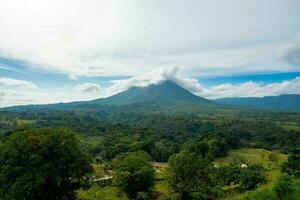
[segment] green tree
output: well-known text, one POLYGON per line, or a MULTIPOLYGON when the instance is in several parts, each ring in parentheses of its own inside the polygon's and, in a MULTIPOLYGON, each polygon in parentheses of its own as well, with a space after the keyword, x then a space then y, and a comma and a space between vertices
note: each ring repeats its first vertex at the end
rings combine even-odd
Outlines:
POLYGON ((201 157, 205 157, 207 154, 209 150, 209 147, 207 143, 202 141, 196 140, 191 140, 183 144, 182 149, 189 152, 190 153, 198 153, 196 154, 203 156, 201 157))
POLYGON ((288 174, 297 177, 295 178, 299 178, 300 176, 300 155, 299 153, 295 153, 293 154, 288 158, 287 162, 285 162, 282 166, 282 172, 284 172, 288 174))
POLYGON ((240 179, 241 188, 245 190, 252 190, 258 187, 259 185, 260 184, 265 182, 266 180, 265 174, 262 166, 258 165, 252 165, 245 168, 244 168, 241 170, 240 179))
POLYGON ((217 176, 219 184, 226 185, 237 184, 240 182, 240 178, 241 172, 243 169, 242 167, 241 169, 241 165, 239 162, 235 161, 234 162, 227 166, 222 166, 217 168, 217 176))
POLYGON ((154 171, 149 162, 149 158, 145 153, 137 152, 133 152, 123 156, 116 158, 113 162, 114 167, 116 171, 116 180, 121 189, 126 193, 129 199, 144 199, 147 195, 153 186, 154 182, 154 171))
POLYGON ((169 157, 176 151, 175 145, 171 142, 165 142, 159 141, 155 143, 154 147, 151 152, 151 154, 155 161, 161 162, 165 162, 168 161, 169 157))
POLYGON ((207 159, 203 158, 195 153, 190 153, 183 151, 179 153, 172 156, 169 160, 169 183, 174 192, 179 194, 179 198, 183 200, 187 200, 196 199, 203 200, 216 199, 217 193, 217 188, 214 177, 213 168, 211 162, 207 159))
POLYGON ((8 136, 0 146, 0 199, 17 199, 32 200, 75 199, 75 195, 74 191, 81 187, 88 186, 88 173, 92 171, 90 163, 90 159, 85 156, 79 149, 79 140, 72 131, 65 129, 32 129, 13 133, 8 136))
POLYGON ((225 139, 220 137, 215 137, 212 139, 208 140, 209 148, 209 154, 211 158, 221 157, 222 156, 226 156, 228 151, 228 147, 225 139))

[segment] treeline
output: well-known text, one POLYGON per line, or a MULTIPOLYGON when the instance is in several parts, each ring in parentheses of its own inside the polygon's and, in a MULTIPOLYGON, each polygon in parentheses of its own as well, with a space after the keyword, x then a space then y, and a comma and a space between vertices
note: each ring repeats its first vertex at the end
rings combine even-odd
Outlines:
MULTIPOLYGON (((157 113, 115 112, 91 112, 46 110, 44 111, 32 111, 17 113, 0 113, 1 135, 9 135, 12 131, 24 128, 40 128, 63 127, 71 128, 75 132, 79 134, 81 138, 95 137, 92 145, 85 145, 83 140, 82 148, 95 158, 102 160, 109 161, 118 154, 141 150, 146 152, 151 155, 154 160, 160 162, 166 162, 172 154, 177 153, 182 150, 192 151, 207 152, 212 157, 224 156, 229 149, 244 147, 253 147, 269 149, 276 149, 285 152, 290 152, 294 149, 300 146, 299 137, 300 131, 290 130, 285 129, 273 121, 271 117, 277 113, 258 113, 256 119, 253 113, 246 113, 242 115, 239 113, 223 113, 222 115, 209 113, 200 115, 181 113, 174 114, 162 113, 157 113), (35 123, 18 123, 18 119, 29 120, 35 123)), ((287 119, 292 118, 288 114, 287 119)))

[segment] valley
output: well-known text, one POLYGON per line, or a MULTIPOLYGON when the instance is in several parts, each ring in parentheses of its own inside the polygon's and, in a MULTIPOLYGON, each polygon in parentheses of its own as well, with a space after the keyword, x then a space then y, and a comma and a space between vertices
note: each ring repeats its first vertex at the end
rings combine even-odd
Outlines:
POLYGON ((0 0, 0 200, 300 200, 300 0, 229 0, 225 1, 215 0, 42 0, 0 0))
MULTIPOLYGON (((193 159, 200 160, 186 165, 196 166, 190 170, 197 172, 197 167, 202 168, 212 177, 209 183, 215 190, 206 189, 210 195, 217 195, 212 199, 259 199, 259 195, 268 193, 280 179, 283 164, 287 162, 288 157, 297 153, 299 146, 300 125, 299 125, 300 113, 286 111, 250 109, 219 104, 193 95, 186 90, 171 82, 167 82, 160 85, 154 85, 144 88, 134 88, 106 99, 101 99, 88 102, 14 107, 3 108, 0 114, 1 135, 3 145, 12 136, 25 131, 37 132, 43 130, 53 132, 66 129, 75 133, 80 142, 79 148, 91 159, 92 168, 89 189, 80 188, 76 192, 77 199, 86 200, 107 199, 116 200, 127 199, 127 194, 118 183, 120 176, 118 169, 126 158, 132 156, 134 160, 127 164, 135 166, 136 159, 146 163, 153 171, 153 184, 147 194, 149 199, 176 199, 178 189, 172 185, 171 172, 174 167, 184 167, 180 170, 185 170, 185 165, 175 166, 181 162, 191 162, 182 160, 181 154, 185 154, 193 159), (247 182, 243 182, 244 173, 250 178, 252 173, 258 173, 262 180, 245 179, 245 181, 258 181, 255 185, 246 187, 247 182), (245 172, 240 168, 241 164, 248 167, 245 172), (180 160, 172 164, 172 159, 180 160)), ((299 185, 298 177, 291 176, 293 197, 299 195, 299 185)), ((185 171, 186 176, 189 176, 189 172, 185 171)))

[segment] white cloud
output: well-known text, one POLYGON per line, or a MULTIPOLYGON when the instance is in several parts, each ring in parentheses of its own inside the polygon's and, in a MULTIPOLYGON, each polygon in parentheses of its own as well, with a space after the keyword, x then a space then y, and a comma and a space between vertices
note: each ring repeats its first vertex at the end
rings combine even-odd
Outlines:
POLYGON ((172 67, 165 70, 156 70, 141 76, 137 76, 126 80, 113 81, 110 87, 103 88, 99 85, 94 83, 85 83, 73 88, 56 89, 52 91, 48 90, 46 91, 39 88, 32 83, 20 80, 5 78, 0 78, 0 107, 16 105, 33 104, 52 103, 78 101, 89 100, 105 97, 109 96, 128 89, 134 86, 145 87, 152 84, 158 84, 168 80, 170 80, 187 89, 196 95, 207 98, 212 99, 227 97, 258 97, 285 94, 300 94, 300 76, 294 79, 276 83, 266 84, 254 82, 247 82, 239 84, 232 84, 226 83, 211 87, 205 87, 201 85, 197 79, 184 77, 180 72, 178 67, 172 67))
POLYGON ((232 97, 257 97, 270 96, 274 96, 282 94, 300 94, 300 77, 298 77, 292 80, 276 83, 267 84, 252 82, 247 82, 240 84, 223 84, 219 85, 209 88, 204 92, 198 92, 197 95, 203 96, 207 98, 211 98, 213 99, 217 98, 232 97))
POLYGON ((89 83, 85 83, 81 85, 77 86, 77 88, 67 88, 63 87, 59 88, 55 88, 52 90, 47 89, 47 90, 40 88, 36 85, 34 83, 23 80, 12 79, 3 76, 0 80, 0 107, 12 106, 17 105, 38 104, 42 104, 64 102, 79 101, 90 100, 98 98, 102 96, 103 94, 99 92, 102 88, 97 84, 89 83))
POLYGON ((299 32, 300 23, 299 18, 299 2, 293 1, 277 1, 271 4, 267 1, 255 0, 248 1, 230 0, 221 5, 218 0, 201 1, 197 0, 192 0, 187 3, 179 0, 175 1, 117 0, 63 0, 28 0, 24 1, 16 0, 1 0, 0 5, 0 57, 25 61, 30 69, 66 74, 73 78, 81 76, 140 75, 152 69, 157 70, 177 64, 181 66, 188 66, 184 69, 194 76, 205 74, 211 74, 268 71, 289 71, 297 69, 297 66, 279 63, 274 53, 280 43, 296 36, 299 32))
POLYGON ((68 102, 72 101, 81 100, 83 96, 78 96, 78 94, 70 92, 56 92, 37 90, 3 90, 0 95, 0 107, 14 106, 17 105, 39 104, 51 103, 68 102))
POLYGON ((57 89, 56 91, 45 91, 40 89, 36 90, 10 90, 6 89, 8 90, 2 90, 0 93, 0 107, 14 106, 18 105, 39 104, 57 103, 62 102, 83 101, 92 100, 101 97, 101 94, 89 93, 84 93, 84 92, 79 94, 76 90, 77 89, 69 90, 61 90, 57 89))
POLYGON ((196 95, 207 98, 212 99, 228 97, 259 97, 275 95, 286 94, 300 94, 300 77, 290 80, 277 83, 266 84, 249 81, 241 84, 232 84, 226 83, 211 87, 205 87, 201 85, 197 79, 191 78, 186 78, 179 75, 177 66, 166 70, 160 70, 156 71, 136 77, 131 78, 126 80, 114 81, 114 85, 107 90, 114 94, 126 90, 131 87, 136 86, 140 86, 144 87, 153 84, 158 84, 163 82, 167 80, 170 80, 185 88, 196 95))
POLYGON ((198 80, 191 78, 184 78, 180 77, 178 73, 179 69, 177 66, 173 66, 175 67, 170 67, 165 69, 155 70, 149 73, 147 73, 143 75, 134 77, 125 80, 121 80, 111 81, 114 83, 111 87, 106 90, 110 91, 113 94, 126 90, 134 86, 140 87, 144 87, 148 86, 152 84, 156 85, 161 83, 167 80, 170 80, 182 86, 192 92, 197 91, 204 89, 199 83, 198 80))
POLYGON ((38 87, 33 83, 28 81, 23 80, 19 80, 5 77, 1 77, 3 78, 0 78, 0 89, 2 88, 6 88, 23 89, 34 89, 38 87))
POLYGON ((101 89, 100 85, 94 83, 90 83, 86 82, 87 83, 84 83, 78 86, 78 90, 81 92, 92 93, 98 93, 102 90, 101 89))

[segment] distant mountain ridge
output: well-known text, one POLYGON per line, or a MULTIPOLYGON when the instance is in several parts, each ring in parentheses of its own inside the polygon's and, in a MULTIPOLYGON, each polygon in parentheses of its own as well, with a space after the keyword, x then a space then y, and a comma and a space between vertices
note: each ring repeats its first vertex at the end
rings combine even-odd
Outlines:
POLYGON ((123 105, 137 103, 147 103, 151 102, 156 103, 164 102, 183 103, 187 103, 210 104, 214 104, 215 102, 195 95, 190 92, 182 87, 171 81, 168 80, 160 84, 154 85, 154 84, 144 87, 138 87, 134 86, 127 90, 107 98, 90 101, 90 103, 104 104, 115 105, 123 105))
POLYGON ((290 111, 300 111, 300 95, 298 94, 281 94, 283 95, 275 96, 255 97, 247 97, 241 98, 243 97, 231 98, 227 98, 217 99, 215 100, 217 103, 234 106, 249 107, 257 108, 262 109, 283 110, 290 111))
POLYGON ((144 87, 132 87, 127 90, 106 98, 102 98, 89 101, 82 101, 66 103, 59 103, 40 105, 34 105, 16 106, 5 108, 0 109, 0 110, 17 111, 22 111, 40 109, 47 109, 70 110, 74 110, 78 109, 82 110, 103 105, 114 106, 137 104, 141 105, 142 104, 148 105, 151 104, 166 106, 189 104, 193 104, 205 106, 214 106, 217 104, 213 101, 195 95, 190 92, 182 87, 171 81, 167 80, 159 84, 152 84, 148 86, 144 87))
POLYGON ((45 109, 62 110, 100 110, 104 108, 112 107, 116 110, 121 110, 120 106, 133 105, 130 107, 137 107, 149 111, 150 111, 154 108, 150 106, 157 106, 163 109, 167 108, 167 109, 171 108, 175 111, 182 109, 187 112, 199 110, 205 110, 207 111, 224 107, 230 107, 231 109, 235 109, 239 107, 250 108, 280 110, 291 111, 300 111, 300 95, 296 94, 287 94, 276 96, 268 96, 259 98, 257 97, 235 98, 227 98, 217 99, 213 101, 193 94, 186 89, 169 80, 167 80, 159 84, 153 84, 143 87, 132 87, 127 90, 106 98, 101 98, 89 101, 83 101, 64 103, 59 103, 39 105, 30 105, 9 107, 0 109, 0 111, 25 111, 45 109))

